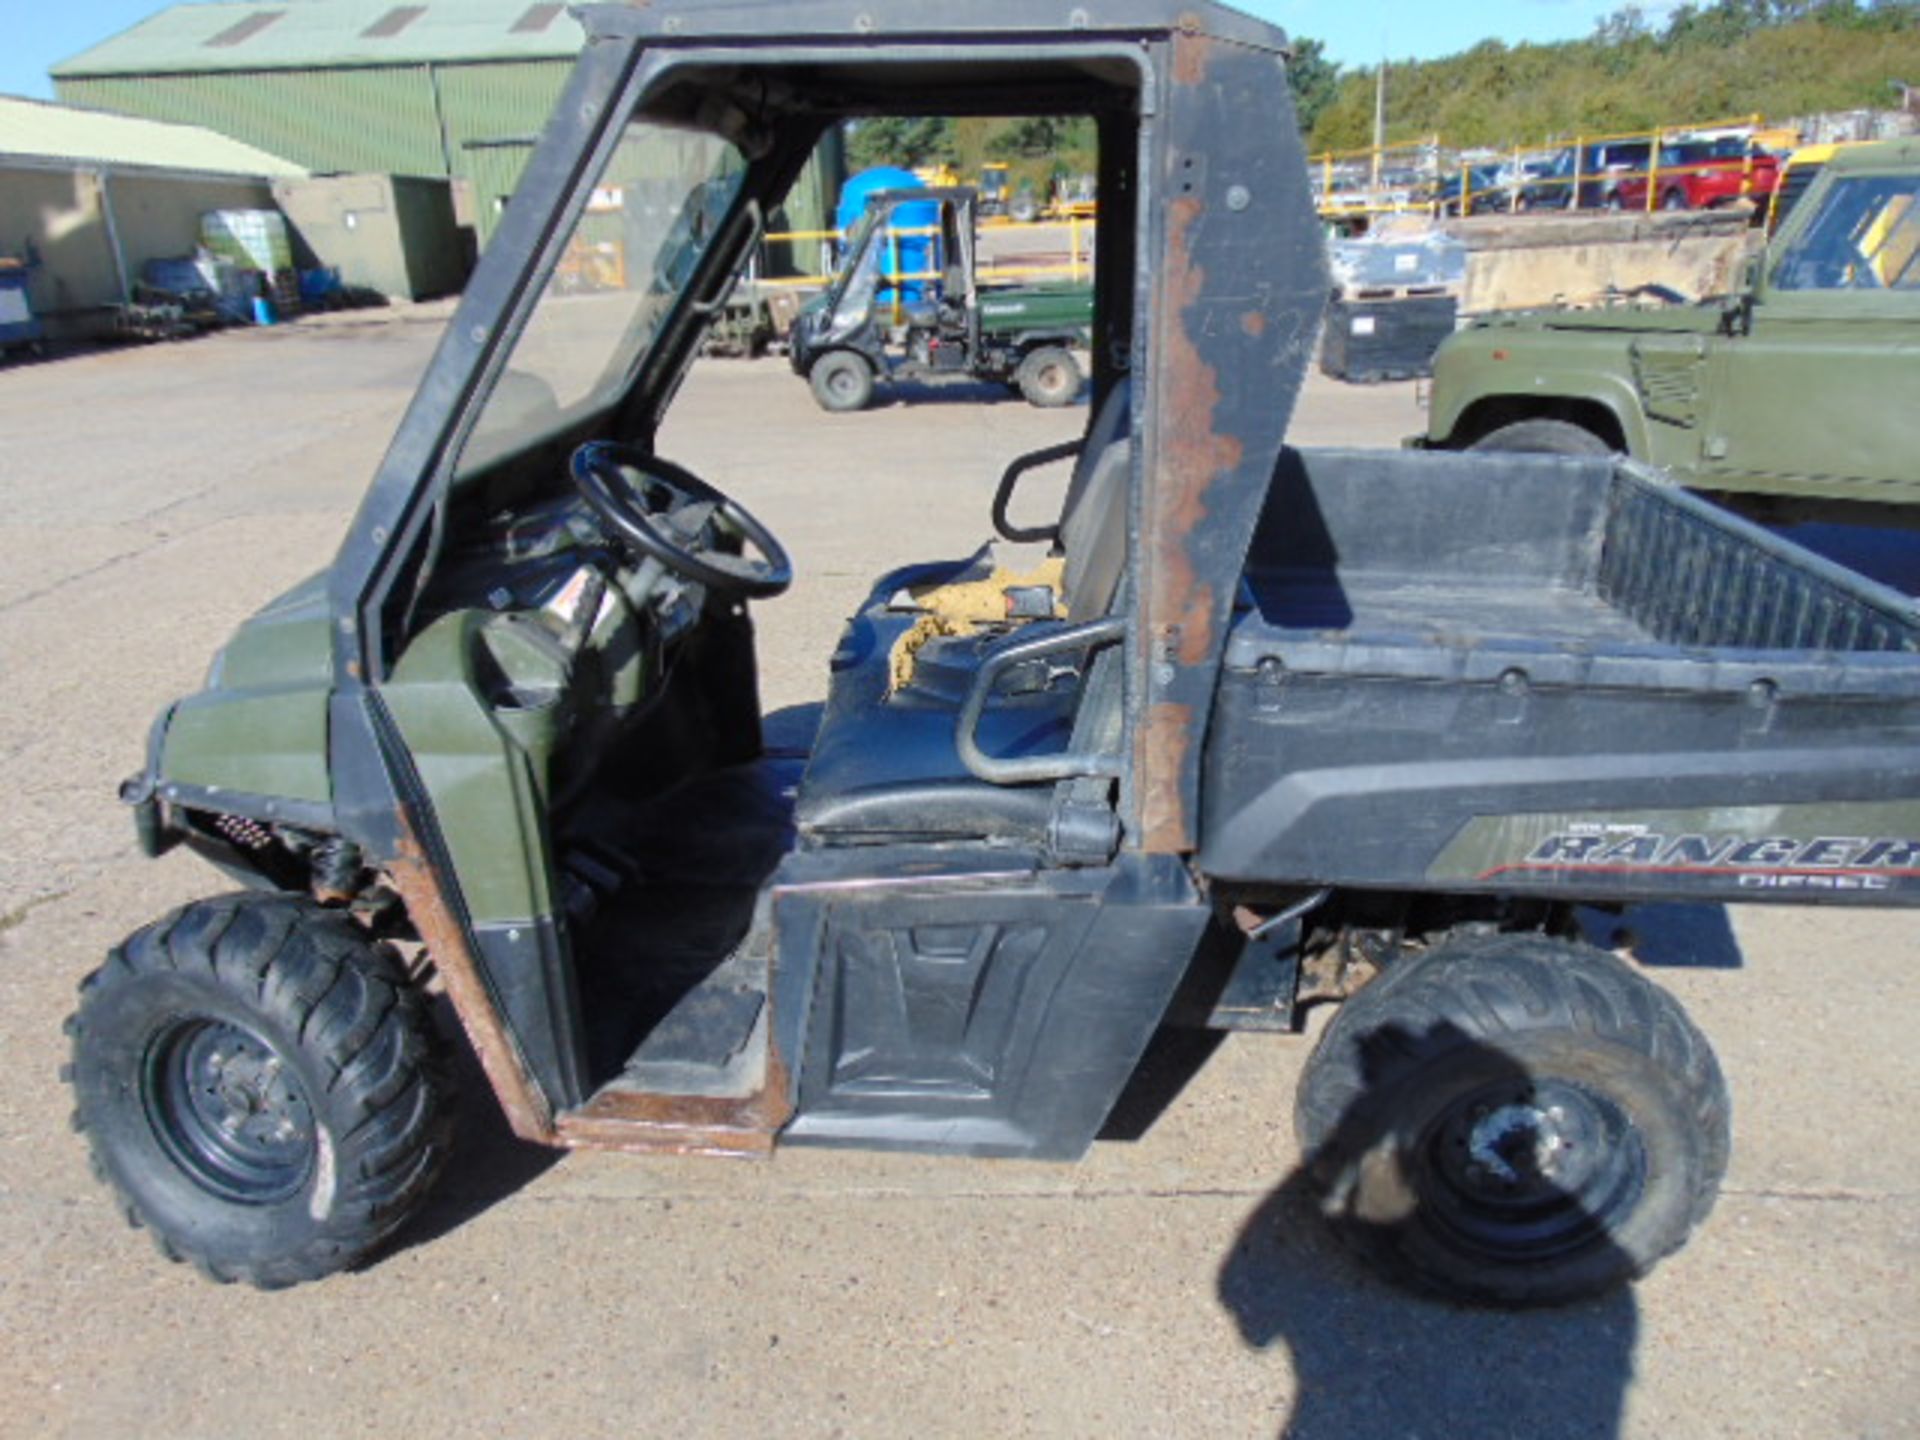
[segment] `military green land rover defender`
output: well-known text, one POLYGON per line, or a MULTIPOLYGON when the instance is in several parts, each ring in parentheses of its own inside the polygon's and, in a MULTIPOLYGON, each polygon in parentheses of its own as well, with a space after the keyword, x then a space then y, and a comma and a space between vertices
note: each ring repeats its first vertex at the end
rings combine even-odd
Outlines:
POLYGON ((1683 485, 1727 497, 1737 508, 1767 519, 1902 521, 1894 507, 1920 506, 1920 447, 1915 444, 1913 409, 1920 382, 1920 139, 1851 147, 1834 155, 1735 294, 1688 303, 1626 303, 1594 309, 1554 309, 1487 316, 1453 336, 1436 355, 1425 446, 1595 454, 1622 452, 1666 470, 1683 485))

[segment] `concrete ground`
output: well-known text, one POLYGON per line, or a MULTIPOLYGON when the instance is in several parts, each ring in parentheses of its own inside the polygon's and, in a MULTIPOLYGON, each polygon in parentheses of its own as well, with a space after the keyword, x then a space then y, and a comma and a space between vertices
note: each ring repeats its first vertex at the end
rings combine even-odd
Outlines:
MULTIPOLYGON (((1287 1038, 1231 1037, 1142 1139, 1102 1143, 1077 1167, 795 1151, 766 1164, 539 1153, 507 1141, 476 1079, 463 1103, 462 1148, 434 1201, 396 1250, 364 1271, 280 1295, 214 1287, 158 1259, 90 1179, 55 1074, 74 983, 122 933, 222 881, 190 857, 143 861, 114 794, 161 703, 198 685, 212 651, 242 616, 327 559, 438 334, 440 310, 368 315, 0 371, 0 1057, 0 1433, 7 1435, 1157 1435, 1641 1437, 1913 1435, 1920 1410, 1920 1153, 1910 1108, 1920 1088, 1911 1021, 1913 926, 1897 915, 1774 912, 1667 910, 1638 917, 1642 954, 1717 1042, 1736 1097, 1737 1156, 1718 1210, 1690 1247, 1631 1292, 1557 1313, 1490 1315, 1404 1298, 1349 1265, 1298 1197, 1289 1105, 1305 1047, 1287 1038)), ((769 706, 819 698, 839 620, 885 564, 958 551, 980 537, 1001 464, 1084 421, 971 392, 921 392, 864 416, 824 417, 779 361, 705 365, 681 396, 664 448, 743 497, 790 542, 802 580, 761 614, 769 706)), ((1346 390, 1313 380, 1293 433, 1298 441, 1390 445, 1421 421, 1410 387, 1346 390)))

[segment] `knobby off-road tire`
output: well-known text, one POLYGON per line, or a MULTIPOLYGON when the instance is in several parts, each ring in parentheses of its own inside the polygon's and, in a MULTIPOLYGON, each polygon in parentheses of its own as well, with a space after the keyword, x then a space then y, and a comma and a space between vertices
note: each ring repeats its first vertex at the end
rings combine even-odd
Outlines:
POLYGON ((449 1081, 420 997, 395 960, 346 916, 298 897, 242 895, 194 903, 134 933, 82 982, 79 1008, 68 1023, 73 1059, 62 1072, 75 1091, 74 1125, 90 1143, 95 1173, 113 1190, 130 1223, 149 1229, 166 1258, 191 1262, 211 1280, 276 1288, 319 1278, 355 1264, 396 1231, 422 1202, 446 1157, 451 1123, 449 1081))
POLYGON ((1344 1239, 1394 1281, 1471 1302, 1513 1306, 1560 1304, 1609 1291, 1678 1249, 1711 1209, 1729 1157, 1730 1103, 1723 1077, 1706 1041, 1675 1000, 1614 956, 1587 946, 1533 935, 1460 939, 1398 964, 1341 1009, 1309 1061, 1296 1098, 1296 1130, 1329 1219, 1344 1239))
POLYGON ((866 409, 873 399, 876 381, 873 368, 864 357, 850 351, 831 351, 815 362, 808 376, 814 396, 821 408, 831 413, 850 413, 866 409))
POLYGON ((1579 425, 1566 421, 1542 418, 1514 422, 1490 432, 1468 447, 1475 451, 1499 451, 1584 456, 1603 456, 1615 453, 1605 440, 1579 425))
POLYGON ((1028 354, 1017 368, 1015 379, 1020 391, 1031 405, 1041 408, 1061 408, 1077 400, 1085 379, 1071 351, 1059 346, 1043 346, 1028 354))

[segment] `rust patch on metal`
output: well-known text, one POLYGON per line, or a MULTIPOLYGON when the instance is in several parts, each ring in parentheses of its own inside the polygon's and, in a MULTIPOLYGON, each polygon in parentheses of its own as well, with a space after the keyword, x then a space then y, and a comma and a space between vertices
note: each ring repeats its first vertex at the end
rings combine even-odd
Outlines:
POLYGON ((1139 749, 1141 755, 1139 797, 1146 828, 1143 847, 1151 851, 1182 851, 1193 848, 1185 840, 1185 807, 1180 788, 1180 757, 1186 748, 1192 715, 1189 705, 1159 702, 1150 707, 1141 730, 1139 749))
POLYGON ((1241 327, 1245 334, 1256 339, 1264 335, 1269 321, 1263 311, 1256 309, 1247 312, 1242 316, 1241 327))
MULTIPOLYGON (((1159 398, 1160 438, 1158 461, 1146 501, 1143 530, 1149 582, 1146 598, 1145 661, 1150 678, 1169 665, 1201 665, 1213 652, 1216 591, 1198 570, 1190 544, 1208 512, 1207 493, 1216 479, 1237 469, 1245 457, 1242 441, 1213 427, 1222 399, 1217 371, 1202 356, 1195 329, 1207 322, 1199 310, 1205 287, 1205 271, 1192 259, 1190 231, 1206 210, 1199 195, 1181 194, 1169 203, 1167 253, 1155 319, 1166 339, 1159 398)), ((1151 704, 1136 744, 1136 774, 1141 777, 1142 845, 1148 852, 1177 853, 1192 849, 1196 839, 1180 780, 1187 756, 1198 742, 1190 706, 1160 702, 1151 704)), ((1176 51, 1203 74, 1208 46, 1198 41, 1176 45, 1176 51)))
POLYGON ((446 987, 463 1028, 516 1137, 537 1143, 558 1144, 551 1106, 536 1080, 528 1073, 485 984, 466 941, 464 929, 443 896, 432 865, 404 810, 399 815, 401 838, 398 853, 386 870, 446 987))
POLYGON ((755 1095, 739 1098, 690 1096, 606 1090, 581 1107, 562 1116, 558 1124, 560 1143, 577 1148, 609 1149, 637 1153, 674 1153, 746 1158, 766 1156, 773 1147, 774 1137, 792 1115, 786 1067, 770 1048, 763 1085, 755 1095))

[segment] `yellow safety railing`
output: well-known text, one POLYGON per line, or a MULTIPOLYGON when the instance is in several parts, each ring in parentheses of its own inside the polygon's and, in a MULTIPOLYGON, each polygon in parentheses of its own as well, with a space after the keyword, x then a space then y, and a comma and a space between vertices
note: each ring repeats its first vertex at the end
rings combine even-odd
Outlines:
POLYGON ((1428 204, 1422 193, 1424 176, 1430 173, 1438 145, 1437 135, 1425 141, 1387 146, 1323 152, 1310 158, 1310 177, 1318 189, 1318 208, 1323 217, 1342 218, 1426 211, 1428 204), (1395 176, 1407 176, 1406 184, 1396 181, 1395 176))
MULTIPOLYGON (((1025 263, 1025 257, 988 257, 978 261, 975 272, 984 278, 996 280, 1065 279, 1076 283, 1092 279, 1092 249, 1086 242, 1093 230, 1094 220, 1071 217, 1066 223, 1069 233, 1068 259, 1063 263, 1025 263)), ((889 230, 886 278, 895 284, 937 281, 944 277, 938 272, 904 272, 898 243, 903 239, 937 238, 944 233, 939 227, 899 227, 889 230)), ((763 245, 845 242, 846 233, 836 230, 774 232, 763 235, 763 245)), ((760 285, 772 287, 816 288, 829 284, 835 275, 827 272, 760 279, 760 285)))

